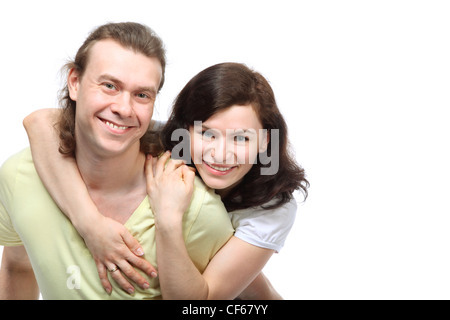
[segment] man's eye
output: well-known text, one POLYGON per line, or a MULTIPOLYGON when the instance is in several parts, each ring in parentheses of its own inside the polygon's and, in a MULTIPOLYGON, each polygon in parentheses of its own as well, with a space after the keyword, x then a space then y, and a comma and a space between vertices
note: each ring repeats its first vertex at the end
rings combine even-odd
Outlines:
POLYGON ((104 85, 107 89, 112 90, 116 90, 116 88, 113 84, 107 83, 104 84, 104 85))
POLYGON ((138 97, 139 98, 144 99, 148 99, 149 97, 149 96, 143 93, 141 93, 137 95, 138 97))

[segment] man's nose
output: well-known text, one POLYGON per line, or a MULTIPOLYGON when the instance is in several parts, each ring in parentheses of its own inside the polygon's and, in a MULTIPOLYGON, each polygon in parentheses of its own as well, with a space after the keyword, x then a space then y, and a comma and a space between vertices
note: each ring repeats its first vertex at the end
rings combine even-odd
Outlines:
POLYGON ((126 118, 131 116, 133 107, 132 106, 132 102, 131 95, 126 92, 122 92, 124 93, 120 94, 111 106, 111 111, 116 114, 123 118, 126 118))

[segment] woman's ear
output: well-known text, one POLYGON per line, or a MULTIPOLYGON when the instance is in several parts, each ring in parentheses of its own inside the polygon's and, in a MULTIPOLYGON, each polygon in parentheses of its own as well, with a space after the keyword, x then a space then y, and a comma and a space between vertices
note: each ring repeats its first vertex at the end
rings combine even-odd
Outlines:
POLYGON ((75 70, 75 68, 71 68, 73 69, 70 69, 67 82, 68 86, 69 94, 70 98, 74 101, 77 101, 78 91, 80 83, 80 79, 78 71, 75 70))
POLYGON ((266 151, 268 147, 269 141, 270 141, 269 130, 263 129, 264 130, 260 130, 260 136, 259 153, 262 153, 266 151))

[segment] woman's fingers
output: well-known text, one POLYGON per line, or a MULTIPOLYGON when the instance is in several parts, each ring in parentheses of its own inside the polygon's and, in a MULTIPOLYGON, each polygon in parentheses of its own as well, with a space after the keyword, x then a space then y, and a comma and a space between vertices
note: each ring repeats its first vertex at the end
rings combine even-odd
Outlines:
POLYGON ((172 154, 168 151, 166 151, 158 160, 156 164, 154 175, 155 179, 156 178, 160 177, 163 173, 165 168, 165 166, 171 155, 172 154))
MULTIPOLYGON (((153 265, 142 257, 138 257, 130 256, 128 259, 128 261, 131 265, 145 273, 148 277, 152 278, 156 278, 157 276, 157 272, 153 265)), ((142 281, 140 287, 144 288, 142 284, 143 284, 142 281)))
POLYGON ((106 268, 102 262, 96 261, 97 270, 100 278, 101 283, 103 287, 108 294, 111 294, 112 290, 112 287, 107 275, 107 271, 106 268))
POLYGON ((147 177, 154 178, 161 177, 163 173, 171 173, 178 169, 181 166, 185 164, 184 160, 178 159, 171 159, 171 151, 166 151, 157 161, 155 166, 153 172, 150 172, 151 165, 149 160, 154 158, 150 156, 147 157, 146 168, 147 173, 147 177))
POLYGON ((126 246, 116 252, 116 258, 111 257, 102 264, 98 259, 96 262, 99 275, 102 285, 108 294, 112 293, 112 288, 108 274, 109 273, 112 279, 126 292, 130 294, 134 293, 135 289, 131 283, 134 283, 144 290, 150 287, 148 279, 155 278, 157 274, 156 270, 151 263, 145 260, 142 256, 144 253, 142 248, 138 242, 132 236, 129 232, 121 232, 121 236, 123 241, 126 246), (147 274, 149 278, 147 278, 142 274, 137 271, 137 268, 147 274), (141 254, 141 257, 136 256, 141 254))
POLYGON ((185 163, 183 160, 171 159, 167 164, 166 169, 165 167, 165 172, 170 173, 174 172, 181 167, 185 165, 185 163))
MULTIPOLYGON (((107 269, 110 276, 119 286, 122 289, 127 293, 132 294, 135 292, 135 288, 133 286, 130 281, 136 284, 144 290, 150 288, 149 281, 142 275, 138 272, 126 261, 122 261, 116 264, 112 263, 108 263, 107 269)), ((101 278, 102 284, 107 292, 110 293, 112 290, 112 286, 109 284, 108 277, 105 278, 107 279, 101 278)), ((137 259, 141 259, 143 258, 134 257, 137 259)))
POLYGON ((145 172, 147 181, 152 181, 154 177, 153 166, 153 158, 149 153, 146 158, 145 167, 145 172))
MULTIPOLYGON (((137 240, 127 231, 122 234, 122 238, 128 249, 138 257, 130 255, 127 256, 127 261, 132 265, 142 271, 150 277, 153 278, 157 276, 156 269, 152 265, 152 264, 143 258, 144 252, 141 246, 137 240)), ((144 278, 139 275, 132 267, 129 272, 125 272, 125 274, 142 288, 146 290, 146 285, 147 283, 144 278), (139 281, 134 281, 135 278, 139 281)))
MULTIPOLYGON (((116 283, 126 292, 129 294, 133 294, 135 290, 134 288, 129 282, 122 274, 121 268, 113 263, 109 263, 106 267, 108 270, 109 275, 113 278, 116 283)), ((126 270, 128 268, 124 267, 125 271, 126 270)))
POLYGON ((195 175, 195 169, 186 165, 180 168, 182 168, 182 177, 185 182, 185 184, 189 186, 189 187, 193 187, 195 175))
POLYGON ((123 240, 126 245, 130 250, 132 252, 137 256, 139 256, 139 257, 144 255, 144 252, 142 247, 136 239, 128 232, 125 232, 121 235, 123 240))

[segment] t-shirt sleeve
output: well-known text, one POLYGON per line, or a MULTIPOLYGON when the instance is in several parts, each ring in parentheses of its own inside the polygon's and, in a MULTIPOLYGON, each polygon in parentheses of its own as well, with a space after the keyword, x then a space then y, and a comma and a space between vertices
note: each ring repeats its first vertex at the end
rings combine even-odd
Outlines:
POLYGON ((185 231, 185 241, 187 249, 191 259, 199 270, 203 272, 209 262, 220 249, 231 237, 234 232, 229 216, 219 196, 212 190, 204 186, 201 180, 196 177, 195 186, 197 190, 194 194, 191 202, 190 213, 184 217, 190 219, 185 224, 190 227, 185 231))
POLYGON ((277 252, 281 250, 290 231, 294 223, 296 214, 297 206, 296 200, 292 199, 291 201, 276 209, 263 209, 262 207, 239 210, 230 213, 233 226, 236 229, 235 236, 244 241, 256 246, 273 250, 277 252))
POLYGON ((15 246, 22 245, 22 242, 15 230, 9 213, 12 212, 13 204, 14 199, 13 199, 16 175, 17 175, 17 165, 20 160, 16 155, 7 160, 0 168, 0 245, 5 246, 15 246))

